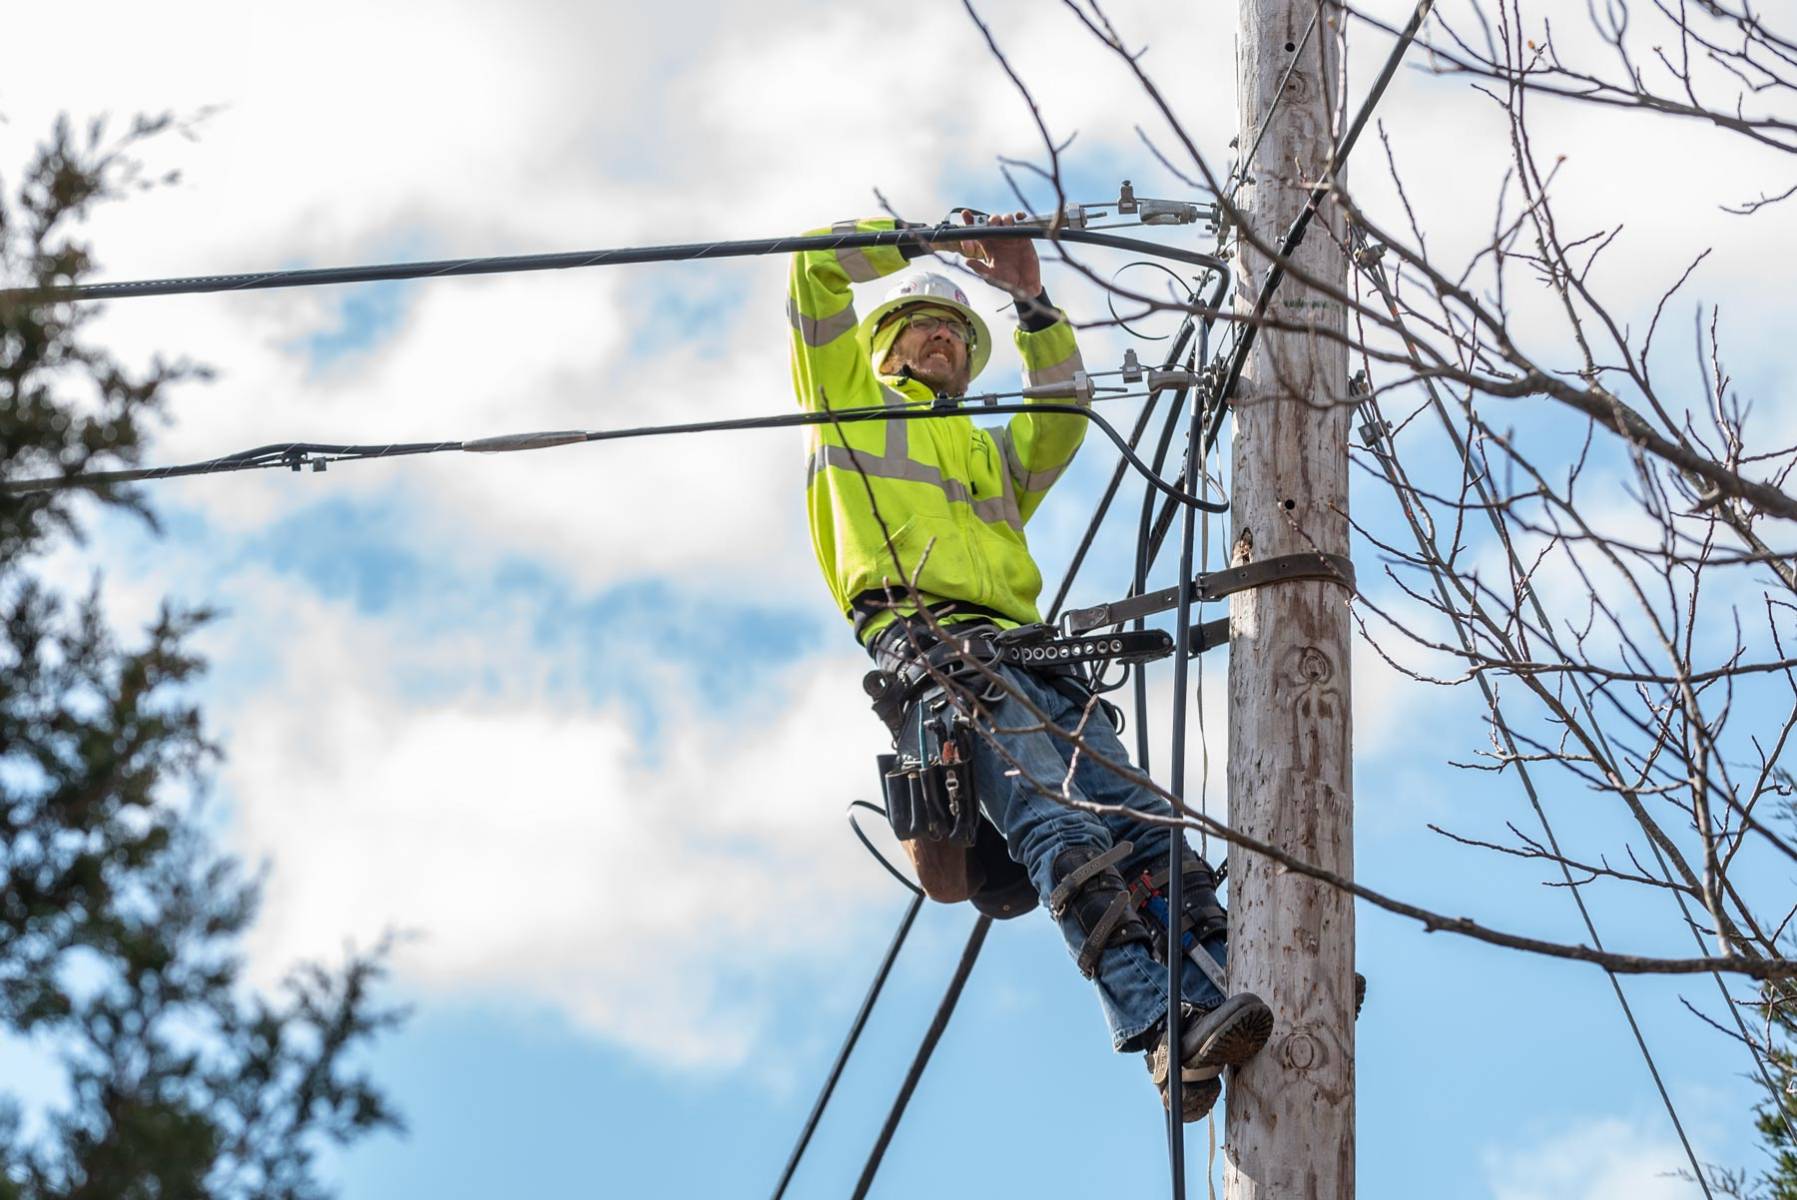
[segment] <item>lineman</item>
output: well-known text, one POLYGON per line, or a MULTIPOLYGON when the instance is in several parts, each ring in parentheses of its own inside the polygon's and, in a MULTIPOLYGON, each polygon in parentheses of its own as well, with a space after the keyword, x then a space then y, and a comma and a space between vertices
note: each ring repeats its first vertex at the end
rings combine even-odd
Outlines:
MULTIPOLYGON (((956 641, 984 647, 1005 631, 1037 623, 1041 575, 1028 549, 1023 527, 1071 461, 1087 424, 1073 414, 1023 413, 990 433, 963 415, 809 426, 807 501, 812 541, 832 597, 880 668, 910 688, 888 716, 901 740, 921 739, 927 699, 946 662, 930 625, 953 629, 956 641), (913 586, 931 615, 921 616, 911 598, 913 586)), ((1102 712, 1086 716, 1090 694, 1070 675, 992 664, 1002 687, 986 676, 970 680, 972 691, 986 691, 961 777, 1059 926, 1082 973, 1095 984, 1117 1051, 1143 1053, 1164 1103, 1169 1103, 1165 1011, 1166 904, 1155 904, 1165 880, 1168 829, 1136 819, 1135 814, 1171 815, 1165 801, 1094 760, 1128 765, 1127 754, 1102 712), (1071 743, 1049 733, 1031 706, 1062 731, 1081 727, 1085 749, 1071 773, 1070 806, 1057 793, 1072 761, 1071 743), (1075 806, 1089 802, 1108 808, 1098 814, 1075 806)), ((910 275, 862 320, 856 316, 850 286, 892 274, 930 247, 915 246, 809 251, 793 256, 788 300, 793 378, 800 405, 809 410, 917 406, 962 394, 992 354, 991 333, 953 281, 939 274, 910 275)), ((1208 1112, 1220 1094, 1222 1070, 1252 1057, 1270 1036, 1274 1017, 1252 993, 1225 997, 1205 970, 1182 971, 1187 1009, 1181 1058, 1182 1114, 1190 1121, 1208 1112)), ((1016 345, 1030 385, 1071 381, 1082 366, 1072 327, 1048 302, 1031 240, 994 238, 951 246, 975 273, 1017 299, 1016 345)), ((1225 922, 1209 867, 1187 849, 1180 943, 1223 963, 1225 922)), ((892 230, 892 219, 835 224, 836 232, 892 230)))

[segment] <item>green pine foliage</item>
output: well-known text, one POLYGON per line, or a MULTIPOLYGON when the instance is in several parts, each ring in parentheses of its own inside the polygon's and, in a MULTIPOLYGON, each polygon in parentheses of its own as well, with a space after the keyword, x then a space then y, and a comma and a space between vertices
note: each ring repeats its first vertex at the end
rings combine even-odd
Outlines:
MULTIPOLYGON (((259 995, 243 982, 239 944, 256 911, 257 882, 211 845, 198 820, 207 767, 217 753, 187 692, 204 666, 185 646, 209 613, 168 605, 142 634, 123 638, 103 620, 98 587, 75 598, 49 588, 33 569, 47 549, 79 535, 82 506, 111 505, 154 519, 141 493, 117 488, 0 497, 0 1031, 55 1049, 69 1100, 32 1123, 0 1089, 0 1200, 307 1200, 327 1194, 316 1168, 319 1148, 400 1124, 374 1083, 353 1065, 359 1050, 400 1018, 373 996, 383 973, 384 945, 337 968, 302 967, 273 995, 259 995)), ((206 375, 187 362, 157 362, 135 372, 88 339, 93 306, 0 303, 0 480, 136 466, 169 386, 206 375)), ((89 275, 95 258, 78 230, 93 208, 172 179, 147 175, 136 155, 145 140, 176 127, 168 117, 140 118, 121 133, 60 121, 14 183, 0 175, 0 287, 68 285, 89 275)))
POLYGON ((1791 1135, 1797 1128, 1797 987, 1789 981, 1767 983, 1763 994, 1762 1029, 1770 1044, 1765 1062, 1772 1087, 1755 1114, 1757 1129, 1772 1159, 1772 1168, 1763 1175, 1760 1195, 1767 1200, 1797 1200, 1797 1142, 1791 1135))

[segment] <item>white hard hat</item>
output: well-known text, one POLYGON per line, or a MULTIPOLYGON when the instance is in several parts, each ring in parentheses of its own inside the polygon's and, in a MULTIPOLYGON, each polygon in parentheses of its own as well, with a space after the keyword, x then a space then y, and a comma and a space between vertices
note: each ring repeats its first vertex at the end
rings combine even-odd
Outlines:
MULTIPOLYGON (((968 350, 969 380, 979 375, 991 355, 991 337, 985 322, 971 307, 965 294, 950 278, 937 273, 922 272, 904 278, 860 324, 857 335, 871 356, 876 350, 876 334, 885 319, 899 309, 909 306, 927 306, 944 308, 958 313, 967 323, 972 335, 968 350)), ((882 358, 891 340, 882 339, 887 345, 877 347, 882 358)))

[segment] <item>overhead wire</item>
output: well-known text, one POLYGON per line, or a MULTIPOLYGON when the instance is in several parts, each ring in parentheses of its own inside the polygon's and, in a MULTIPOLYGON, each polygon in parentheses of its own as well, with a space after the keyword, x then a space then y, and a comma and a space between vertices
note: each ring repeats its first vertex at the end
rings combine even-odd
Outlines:
POLYGON ((1291 57, 1274 91, 1275 100, 1268 108, 1247 151, 1239 156, 1227 185, 1227 198, 1232 201, 1242 185, 1250 179, 1249 167, 1271 125, 1272 120, 1283 104, 1287 91, 1287 87, 1315 32, 1325 4, 1319 0, 1303 33, 1291 52, 1291 57))
POLYGON ((951 1018, 994 920, 982 913, 973 926, 951 979, 884 1121, 852 1194, 851 1200, 865 1199, 919 1082, 951 1018))
MULTIPOLYGON (((1221 257, 1092 230, 1028 226, 939 226, 895 230, 525 255, 0 290, 0 303, 26 304, 269 289, 725 258, 890 245, 950 244, 964 240, 1023 237, 1144 252, 1218 272, 1226 286, 1228 267, 1221 257)), ((1225 512, 1228 506, 1184 491, 1213 448, 1259 326, 1296 250, 1433 2, 1421 0, 1318 185, 1284 238, 1222 372, 1201 402, 1192 403, 1184 470, 1171 486, 1158 473, 1187 392, 1177 395, 1152 468, 1134 450, 1153 408, 1154 393, 1128 440, 1099 414, 1076 404, 983 404, 990 413, 1060 412, 1091 420, 1116 445, 1123 459, 1100 506, 1108 508, 1126 466, 1145 479, 1144 519, 1157 492, 1165 501, 1145 540, 1138 537, 1135 587, 1141 590, 1178 504, 1184 511, 1177 612, 1173 762, 1175 796, 1183 792, 1186 663, 1191 614, 1191 570, 1196 512, 1225 512)), ((279 443, 204 462, 0 484, 4 492, 92 486, 277 466, 322 468, 329 462, 462 451, 539 449, 554 445, 681 434, 965 415, 972 406, 932 407, 919 411, 890 408, 797 414, 484 439, 486 447, 460 441, 354 445, 279 443)), ((858 1181, 854 1197, 864 1197, 970 973, 992 921, 982 915, 970 934, 967 946, 858 1181)), ((922 899, 914 897, 774 1193, 781 1197, 822 1113, 922 899)), ((1176 1194, 1183 1195, 1182 1142, 1176 1098, 1168 1127, 1176 1194)), ((1169 954, 1169 1036, 1177 1040, 1181 954, 1169 954)), ((1183 877, 1179 837, 1170 837, 1169 910, 1177 914, 1183 877)), ((1102 510, 1083 541, 1053 607, 1058 609, 1091 544, 1102 510)), ((1270 121, 1270 111, 1239 167, 1244 176, 1270 121)), ((1145 710, 1142 675, 1136 672, 1138 711, 1145 710)), ((1209 319, 1201 323, 1200 345, 1207 345, 1209 319)))
POLYGON ((790 1153, 770 1199, 782 1200, 840 1080, 847 1063, 860 1038, 897 958, 922 907, 925 896, 923 890, 904 877, 870 842, 855 819, 854 810, 860 808, 886 816, 884 809, 864 801, 851 803, 848 820, 854 833, 871 855, 910 893, 911 897, 888 948, 876 968, 874 976, 790 1153))
MULTIPOLYGON (((544 449, 575 444, 701 433, 907 420, 932 420, 981 412, 994 414, 1053 413, 1080 417, 1097 426, 1118 448, 1125 461, 1143 476, 1148 485, 1174 502, 1222 512, 1228 503, 1186 493, 1155 477, 1122 435, 1105 417, 1083 405, 1036 401, 1027 403, 921 404, 915 407, 866 407, 587 431, 547 431, 460 442, 455 441, 353 445, 296 442, 278 443, 195 463, 0 482, 0 495, 77 488, 104 488, 126 483, 250 470, 283 468, 323 470, 330 463, 454 452, 487 453, 544 449)), ((1148 393, 1127 393, 1094 399, 1133 399, 1148 393)))
MULTIPOLYGON (((1345 135, 1333 153, 1326 173, 1311 190, 1307 201, 1283 237, 1247 320, 1241 324, 1241 332, 1218 386, 1218 394, 1226 399, 1232 397, 1273 297, 1286 276, 1289 261, 1301 243, 1325 198, 1333 191, 1342 169, 1433 5, 1433 0, 1419 0, 1345 135)), ((1220 428, 1223 405, 1217 405, 1206 433, 1207 446, 1215 441, 1220 428)))
MULTIPOLYGON (((1333 188, 1338 177, 1433 5, 1433 0, 1419 0, 1345 134, 1332 153, 1328 169, 1309 194, 1305 204, 1282 237, 1248 315, 1234 318, 1234 336, 1220 372, 1211 382, 1210 414, 1204 435, 1204 453, 1208 455, 1220 434, 1223 418, 1231 408, 1241 375, 1275 293, 1284 281, 1291 256, 1303 242, 1314 217, 1333 188)), ((1163 504, 1149 532, 1149 560, 1156 560, 1177 512, 1171 505, 1163 504)), ((1287 90, 1282 87, 1272 107, 1282 104, 1287 90)), ((1174 481, 1182 489, 1186 484, 1183 474, 1174 481)), ((1239 169, 1246 173, 1250 161, 1244 158, 1239 169)))
POLYGON ((943 224, 915 225, 888 231, 860 231, 523 255, 510 255, 324 268, 303 268, 234 274, 0 289, 0 304, 30 304, 114 300, 140 297, 252 291, 333 285, 720 259, 884 246, 930 247, 971 240, 1034 239, 1126 250, 1212 269, 1224 267, 1218 257, 1153 241, 1089 229, 1069 228, 1050 223, 1003 226, 943 224))

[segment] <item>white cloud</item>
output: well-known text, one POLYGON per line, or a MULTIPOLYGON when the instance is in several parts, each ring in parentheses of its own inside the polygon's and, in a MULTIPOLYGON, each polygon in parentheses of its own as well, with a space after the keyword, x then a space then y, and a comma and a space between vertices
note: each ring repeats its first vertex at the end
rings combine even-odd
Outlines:
POLYGON ((1602 1117, 1548 1135, 1533 1143, 1512 1143, 1485 1151, 1482 1172, 1495 1200, 1685 1200, 1697 1185, 1677 1177, 1680 1169, 1690 1170, 1678 1144, 1617 1117, 1602 1117))
MULTIPOLYGON (((209 3, 82 6, 107 37, 92 40, 78 74, 44 56, 16 56, 0 85, 0 150, 12 164, 57 106, 87 113, 226 104, 197 141, 151 150, 156 166, 183 166, 187 182, 107 210, 93 230, 110 278, 422 256, 537 251, 773 234, 871 210, 876 185, 909 215, 935 216, 954 203, 1008 204, 993 157, 1040 152, 1026 108, 953 5, 894 16, 846 5, 648 6, 465 3, 452 8, 336 1, 294 9, 209 3)), ((668 695, 653 757, 637 739, 639 715, 558 691, 509 615, 420 637, 400 619, 369 620, 295 586, 245 572, 221 586, 234 615, 213 646, 218 662, 274 653, 262 686, 230 707, 225 784, 240 804, 242 845, 276 857, 257 953, 273 966, 396 922, 431 934, 406 954, 408 979, 440 992, 486 990, 557 1007, 606 1035, 713 1062, 743 1050, 757 1022, 754 993, 725 979, 816 955, 852 918, 866 875, 835 813, 866 781, 878 733, 854 687, 858 658, 797 663, 731 731, 675 670, 643 683, 668 695), (394 678, 422 662, 454 680, 498 678, 505 686, 418 699, 394 678), (280 629, 272 652, 249 644, 280 629)), ((298 343, 339 323, 340 291, 118 302, 101 328, 126 355, 185 351, 222 369, 219 384, 181 389, 155 459, 208 455, 276 439, 463 438, 530 428, 593 427, 784 411, 787 393, 781 261, 676 270, 638 268, 415 284, 392 333, 370 351, 314 371, 298 343), (655 314, 668 304, 707 312, 666 342, 655 314)), ((158 493, 225 533, 260 529, 327 496, 398 515, 395 535, 478 576, 525 561, 591 595, 632 578, 778 598, 819 594, 802 527, 797 436, 772 433, 568 449, 527 456, 344 465, 326 475, 206 478, 158 493)), ((1629 221, 1631 235, 1602 276, 1618 293, 1648 298, 1702 241, 1720 247, 1702 278, 1710 290, 1769 301, 1787 225, 1716 221, 1710 185, 1757 168, 1701 130, 1554 109, 1553 150, 1571 155, 1561 187, 1572 222, 1629 221)), ((1070 162, 1091 176, 1125 163, 1143 195, 1169 190, 1130 128, 1138 120, 1169 146, 1120 63, 1061 13, 1014 1, 979 5, 1059 135, 1080 131, 1070 162)), ((1437 245, 1464 254, 1489 228, 1466 198, 1497 178, 1505 143, 1482 97, 1406 71, 1383 110, 1437 245)), ((1229 19, 1168 20, 1144 4, 1108 6, 1132 45, 1153 30, 1152 67, 1220 169, 1235 122, 1229 19)), ((1411 745, 1419 689, 1357 651, 1357 719, 1363 753, 1411 745)), ((69 5, 8 13, 8 38, 29 46, 67 36, 69 5)), ((1226 749, 1220 661, 1205 678, 1212 737, 1211 796, 1220 798, 1226 749)), ((1055 294, 1081 317, 1102 318, 1094 290, 1059 274, 1055 294)), ((1397 210, 1366 149, 1352 179, 1389 216, 1397 210)), ((143 576, 114 582, 120 603, 140 613, 161 590, 143 576)), ((1356 81, 1368 79, 1379 40, 1359 37, 1356 81)), ((1092 335, 1089 363, 1113 361, 1118 340, 1092 335)), ((973 287, 976 302, 997 319, 996 296, 973 287)))
POLYGON ((880 730, 857 696, 858 661, 805 659, 725 719, 672 671, 640 681, 658 697, 655 733, 645 737, 640 715, 543 685, 544 655, 499 615, 480 640, 429 637, 403 620, 374 620, 246 572, 230 589, 256 616, 215 632, 212 650, 232 653, 278 629, 280 646, 263 687, 216 712, 230 754, 219 779, 238 812, 236 840, 251 858, 272 857, 264 912, 251 943, 260 971, 273 975, 298 956, 330 954, 349 936, 365 945, 388 927, 422 932, 400 955, 402 980, 432 994, 484 994, 556 1009, 586 1029, 681 1062, 731 1063, 751 1048, 766 987, 728 985, 814 961, 852 928, 863 902, 886 892, 841 828, 842 805, 869 792, 880 730), (452 682, 429 700, 406 694, 398 680, 429 667, 452 682))

